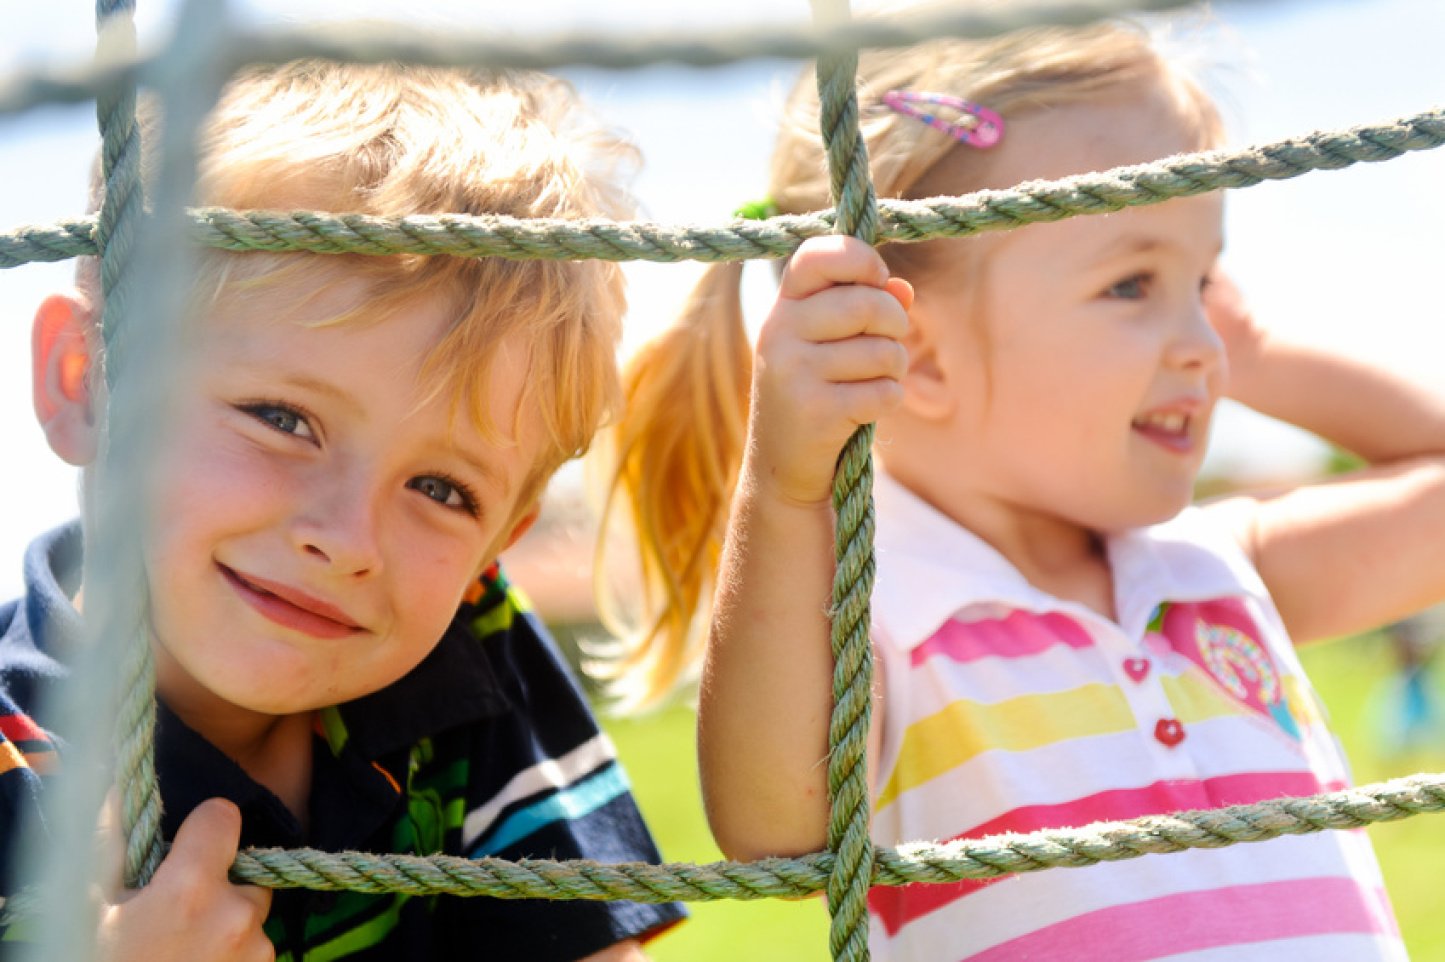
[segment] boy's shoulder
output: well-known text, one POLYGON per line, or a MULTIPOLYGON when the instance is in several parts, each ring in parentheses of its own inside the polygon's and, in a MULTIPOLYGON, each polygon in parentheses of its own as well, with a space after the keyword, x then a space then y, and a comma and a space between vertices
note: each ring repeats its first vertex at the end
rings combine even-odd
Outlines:
POLYGON ((16 843, 21 826, 31 815, 40 777, 56 769, 58 756, 53 738, 35 719, 36 706, 48 700, 51 686, 65 677, 64 667, 52 655, 54 645, 63 645, 79 631, 80 620, 66 593, 66 586, 78 584, 80 569, 80 530, 78 522, 40 535, 27 549, 24 561, 24 594, 0 606, 0 894, 12 891, 16 843))
POLYGON ((24 594, 0 605, 0 692, 9 710, 30 711, 48 683, 64 678, 65 669, 55 653, 72 645, 81 636, 81 619, 70 598, 78 588, 82 564, 81 531, 78 520, 52 530, 34 539, 26 550, 23 563, 24 594))

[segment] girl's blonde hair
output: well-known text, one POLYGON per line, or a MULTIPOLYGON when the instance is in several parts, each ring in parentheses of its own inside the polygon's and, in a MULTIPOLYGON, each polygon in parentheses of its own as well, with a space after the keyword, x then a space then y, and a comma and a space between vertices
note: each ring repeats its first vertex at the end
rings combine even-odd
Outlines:
MULTIPOLYGON (((752 357, 740 307, 740 265, 710 266, 674 325, 637 354, 624 373, 625 413, 610 433, 612 461, 599 557, 610 543, 609 530, 629 522, 636 539, 642 580, 641 625, 612 625, 626 639, 612 668, 613 677, 626 682, 622 697, 643 705, 667 694, 697 664, 704 638, 698 614, 710 597, 746 433, 752 357)), ((879 197, 915 199, 944 191, 929 175, 948 156, 946 193, 957 194, 984 187, 992 155, 959 145, 947 134, 888 108, 880 98, 890 89, 945 93, 980 103, 1010 120, 1078 102, 1136 84, 1173 83, 1182 126, 1198 135, 1200 149, 1217 144, 1222 132, 1217 110, 1197 86, 1176 74, 1153 46, 1145 29, 1128 23, 1108 23, 1079 28, 1037 28, 983 41, 939 40, 902 50, 866 52, 860 56, 858 91, 861 129, 867 143, 873 180, 879 197)), ((782 215, 818 211, 831 205, 828 170, 819 133, 816 85, 808 69, 791 92, 772 162, 769 197, 782 215)), ((936 253, 948 251, 948 270, 960 269, 956 252, 937 242, 886 246, 880 251, 892 270, 910 278, 945 265, 936 253)), ((603 606, 606 616, 619 618, 615 606, 603 606)))
MULTIPOLYGON (((244 70, 228 84, 200 135, 199 203, 230 208, 354 212, 386 217, 437 212, 563 218, 631 216, 633 205, 624 185, 637 158, 633 146, 591 121, 566 82, 536 73, 300 61, 244 70)), ((203 253, 191 293, 196 308, 290 278, 314 277, 318 291, 343 277, 364 276, 373 294, 363 309, 368 319, 400 315, 419 297, 441 295, 454 303, 454 323, 426 360, 425 376, 490 434, 498 428, 487 416, 487 380, 498 343, 517 334, 530 348, 530 366, 521 410, 540 410, 548 437, 517 504, 523 513, 561 463, 585 452, 600 425, 616 413, 622 399, 616 357, 625 302, 621 270, 611 263, 410 255, 208 252, 203 253)), ((93 259, 80 272, 81 290, 98 297, 93 259)), ((161 118, 145 109, 141 131, 153 145, 161 118)), ((101 187, 96 179, 91 206, 98 207, 101 187)), ((330 319, 345 324, 363 311, 330 319)))

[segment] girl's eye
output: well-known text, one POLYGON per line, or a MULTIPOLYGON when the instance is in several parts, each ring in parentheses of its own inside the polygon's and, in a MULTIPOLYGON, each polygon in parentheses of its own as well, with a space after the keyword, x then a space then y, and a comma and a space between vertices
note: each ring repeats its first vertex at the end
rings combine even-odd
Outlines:
POLYGON ((315 435, 305 415, 293 408, 285 405, 272 403, 258 403, 241 407, 244 411, 273 429, 281 433, 307 439, 314 439, 315 435))
POLYGON ((407 486, 442 505, 463 510, 472 515, 477 514, 476 501, 470 490, 464 483, 438 475, 428 475, 411 479, 407 486))
POLYGON ((1105 293, 1107 297, 1126 300, 1138 300, 1146 296, 1151 278, 1149 274, 1138 274, 1120 281, 1111 286, 1105 293))

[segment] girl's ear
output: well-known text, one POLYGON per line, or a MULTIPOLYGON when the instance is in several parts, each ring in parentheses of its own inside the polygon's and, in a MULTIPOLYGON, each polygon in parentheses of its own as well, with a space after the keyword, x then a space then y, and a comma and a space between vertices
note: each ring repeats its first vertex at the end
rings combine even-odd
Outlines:
POLYGON ((942 357, 940 335, 946 330, 940 326, 949 322, 947 317, 931 310, 925 298, 917 298, 909 314, 909 330, 903 341, 909 360, 908 369, 902 381, 903 393, 902 407, 912 415, 926 421, 943 420, 953 415, 956 399, 950 388, 948 368, 942 357))
POLYGON ((37 309, 32 328, 32 392, 35 414, 52 450, 65 461, 76 466, 85 466, 94 461, 98 445, 97 406, 102 400, 94 396, 90 376, 95 358, 91 341, 94 317, 89 303, 76 293, 50 295, 37 309))

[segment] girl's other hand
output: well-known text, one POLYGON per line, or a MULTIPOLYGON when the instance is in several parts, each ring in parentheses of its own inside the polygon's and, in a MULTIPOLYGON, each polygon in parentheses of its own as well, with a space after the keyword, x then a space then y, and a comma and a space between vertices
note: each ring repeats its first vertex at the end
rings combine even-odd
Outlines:
POLYGON ((828 503, 836 459, 849 436, 860 426, 878 420, 899 405, 908 360, 903 341, 914 291, 904 279, 890 278, 886 264, 874 249, 857 239, 841 235, 807 240, 796 252, 782 278, 778 298, 761 331, 757 344, 752 390, 751 441, 748 452, 752 479, 786 502, 803 505, 828 503))
POLYGON ((1228 395, 1249 404, 1251 381, 1255 376, 1266 335, 1263 329, 1258 325, 1239 288, 1227 274, 1216 267, 1209 276, 1203 290, 1202 303, 1209 321, 1225 346, 1229 375, 1228 395))

